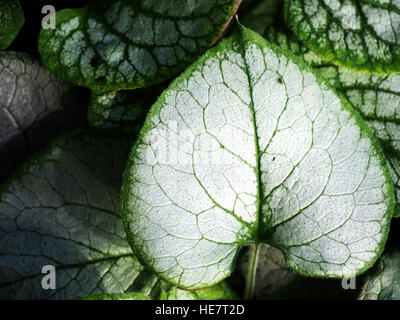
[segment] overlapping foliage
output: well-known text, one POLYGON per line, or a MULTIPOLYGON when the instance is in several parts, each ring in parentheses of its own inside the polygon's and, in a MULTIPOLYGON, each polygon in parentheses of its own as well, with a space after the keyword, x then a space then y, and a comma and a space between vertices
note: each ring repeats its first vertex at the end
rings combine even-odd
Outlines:
POLYGON ((331 298, 400 299, 397 219, 391 219, 400 213, 400 8, 396 1, 370 0, 197 0, 118 0, 86 1, 78 8, 62 8, 55 13, 56 29, 22 29, 25 9, 34 8, 40 16, 38 3, 19 4, 18 0, 0 0, 0 57, 0 229, 0 299, 82 299, 95 300, 285 298, 331 298), (42 290, 42 266, 53 265, 57 271, 57 289, 42 290), (341 278, 363 275, 354 294, 341 290, 341 278), (24 47, 24 35, 38 38, 38 49, 24 47), (307 285, 307 294, 297 287, 307 285))

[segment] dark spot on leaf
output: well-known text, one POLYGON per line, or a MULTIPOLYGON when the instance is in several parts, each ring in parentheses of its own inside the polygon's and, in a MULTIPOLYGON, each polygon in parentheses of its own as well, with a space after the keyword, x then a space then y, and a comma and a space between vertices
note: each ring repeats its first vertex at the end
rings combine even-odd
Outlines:
POLYGON ((97 55, 95 56, 91 59, 90 64, 92 68, 97 68, 100 64, 100 60, 98 56, 97 55))
POLYGON ((281 78, 279 77, 278 76, 277 81, 278 83, 282 84, 283 82, 281 78))

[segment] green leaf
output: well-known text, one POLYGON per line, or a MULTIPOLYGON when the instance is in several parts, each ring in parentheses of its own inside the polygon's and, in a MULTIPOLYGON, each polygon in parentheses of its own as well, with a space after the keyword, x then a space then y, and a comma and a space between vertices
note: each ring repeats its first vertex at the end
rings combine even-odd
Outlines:
POLYGON ((368 275, 363 286, 359 299, 364 300, 400 300, 400 252, 397 250, 393 250, 386 253, 385 252, 368 275))
POLYGON ((235 300, 239 298, 232 289, 224 282, 222 282, 212 287, 194 291, 188 291, 180 289, 174 286, 165 286, 160 296, 160 300, 235 300))
MULTIPOLYGON (((127 242, 119 210, 119 195, 123 170, 130 145, 126 137, 117 135, 113 136, 87 132, 77 132, 55 141, 43 151, 28 162, 0 191, 0 299, 63 299, 96 294, 123 293, 133 291, 158 299, 162 297, 173 298, 174 289, 158 280, 156 276, 146 270, 134 256, 127 242), (56 267, 56 290, 43 290, 41 283, 43 278, 42 269, 46 264, 56 267)), ((223 299, 231 298, 233 294, 224 283, 211 289, 223 299)), ((195 292, 186 294, 178 292, 174 295, 187 299, 199 297, 207 298, 205 294, 195 292)))
MULTIPOLYGON (((159 296, 156 297, 157 300, 232 300, 237 299, 236 295, 224 282, 212 287, 195 291, 188 291, 182 290, 172 286, 165 284, 166 283, 161 284, 161 290, 159 296)), ((137 292, 132 292, 128 293, 122 293, 102 294, 90 295, 92 296, 74 298, 74 300, 150 300, 150 297, 137 292)))
POLYGON ((57 29, 42 29, 39 39, 39 50, 46 66, 59 77, 93 89, 129 89, 148 86, 171 77, 180 72, 203 51, 214 43, 226 26, 239 6, 241 0, 220 0, 216 1, 204 0, 195 1, 189 0, 150 1, 140 0, 107 0, 105 1, 89 1, 89 5, 82 9, 68 9, 57 12, 57 29))
POLYGON ((137 292, 133 292, 129 293, 122 293, 98 294, 82 297, 75 298, 72 300, 151 300, 151 298, 150 297, 137 292))
POLYGON ((354 108, 358 110, 363 118, 379 140, 383 148, 390 169, 390 173, 395 185, 395 191, 397 203, 395 214, 399 216, 400 190, 400 89, 400 75, 372 75, 346 69, 325 61, 321 59, 298 40, 294 34, 284 28, 270 27, 265 35, 267 39, 277 44, 281 47, 290 50, 297 55, 302 57, 310 66, 324 77, 340 92, 347 98, 354 108))
POLYGON ((0 3, 0 50, 4 50, 11 44, 18 34, 20 29, 24 23, 24 15, 22 9, 18 0, 2 0, 0 3))
POLYGON ((400 5, 397 1, 375 0, 346 0, 342 1, 326 0, 286 0, 285 5, 285 18, 287 23, 295 33, 306 45, 320 56, 341 66, 360 71, 389 74, 400 72, 400 5))
POLYGON ((88 121, 91 126, 102 129, 119 130, 129 132, 136 132, 140 130, 142 123, 149 108, 155 101, 161 92, 161 86, 153 86, 136 90, 122 91, 113 91, 93 90, 91 95, 88 113, 88 121))
POLYGON ((152 108, 129 159, 122 190, 122 212, 129 242, 141 262, 166 281, 184 288, 203 288, 219 282, 231 273, 238 250, 243 244, 265 242, 282 250, 288 265, 294 270, 304 275, 319 277, 343 277, 361 273, 372 265, 382 251, 387 235, 394 204, 393 187, 382 151, 368 128, 347 102, 309 69, 303 61, 267 42, 252 31, 242 28, 236 34, 209 51, 193 65, 168 88, 152 108))
POLYGON ((82 105, 82 92, 69 84, 58 79, 45 68, 41 64, 35 57, 23 53, 5 52, 0 52, 0 180, 4 179, 13 170, 24 161, 31 152, 37 150, 45 145, 56 136, 67 130, 84 125, 85 115, 82 105))

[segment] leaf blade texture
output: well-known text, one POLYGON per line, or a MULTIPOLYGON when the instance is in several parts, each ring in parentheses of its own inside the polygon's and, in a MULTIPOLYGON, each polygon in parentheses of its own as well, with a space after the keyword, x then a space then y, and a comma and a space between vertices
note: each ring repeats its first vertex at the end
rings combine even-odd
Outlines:
POLYGON ((285 2, 285 20, 293 32, 311 49, 320 56, 338 65, 359 71, 386 74, 398 73, 400 69, 400 49, 399 36, 400 29, 399 18, 400 8, 398 2, 379 0, 366 0, 358 1, 346 0, 342 1, 320 0, 290 0, 285 2))
POLYGON ((223 30, 240 4, 241 0, 196 1, 182 0, 171 0, 162 2, 137 0, 133 1, 126 0, 93 2, 83 9, 66 9, 57 13, 58 27, 54 30, 42 30, 39 39, 39 50, 45 65, 59 77, 93 89, 103 89, 110 90, 139 88, 161 82, 181 71, 194 60, 197 55, 213 44, 223 30))
POLYGON ((118 213, 118 190, 120 177, 129 143, 125 140, 116 141, 110 138, 83 133, 76 133, 69 137, 56 140, 52 145, 25 165, 14 178, 2 186, 0 210, 0 253, 0 296, 5 299, 60 299, 100 292, 126 291, 143 269, 133 256, 126 244, 124 231, 118 213), (57 282, 56 290, 43 290, 41 284, 42 277, 41 270, 44 265, 52 265, 56 268, 57 282), (99 157, 105 161, 98 161, 99 157))
POLYGON ((78 100, 78 96, 83 93, 68 83, 58 79, 52 74, 34 57, 25 53, 11 52, 0 52, 0 180, 4 179, 26 159, 28 155, 46 145, 51 139, 68 130, 85 126, 85 114, 82 104, 83 99, 78 100))
POLYGON ((266 39, 277 44, 281 47, 289 50, 301 57, 317 72, 325 78, 340 92, 345 96, 355 109, 359 111, 364 120, 371 129, 382 145, 388 164, 395 188, 396 202, 395 216, 400 214, 399 206, 400 200, 400 148, 398 142, 400 94, 400 75, 372 75, 359 72, 340 67, 326 61, 320 58, 312 51, 307 48, 295 35, 285 28, 274 26, 267 30, 265 34, 266 39))

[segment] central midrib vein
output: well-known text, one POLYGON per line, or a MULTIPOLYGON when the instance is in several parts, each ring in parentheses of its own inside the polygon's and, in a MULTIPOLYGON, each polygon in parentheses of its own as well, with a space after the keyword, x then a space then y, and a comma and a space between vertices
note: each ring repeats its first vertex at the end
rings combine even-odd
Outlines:
POLYGON ((260 159, 261 155, 259 144, 259 139, 257 130, 256 113, 254 107, 253 88, 250 76, 249 66, 246 60, 246 52, 245 48, 242 43, 244 43, 242 30, 239 31, 240 36, 239 43, 240 52, 243 59, 245 70, 246 75, 248 80, 250 100, 249 108, 251 112, 252 116, 252 120, 254 131, 254 138, 256 157, 256 163, 255 172, 257 179, 257 201, 256 216, 254 232, 254 239, 255 246, 261 242, 262 218, 261 219, 263 203, 261 172, 261 163, 260 159))

